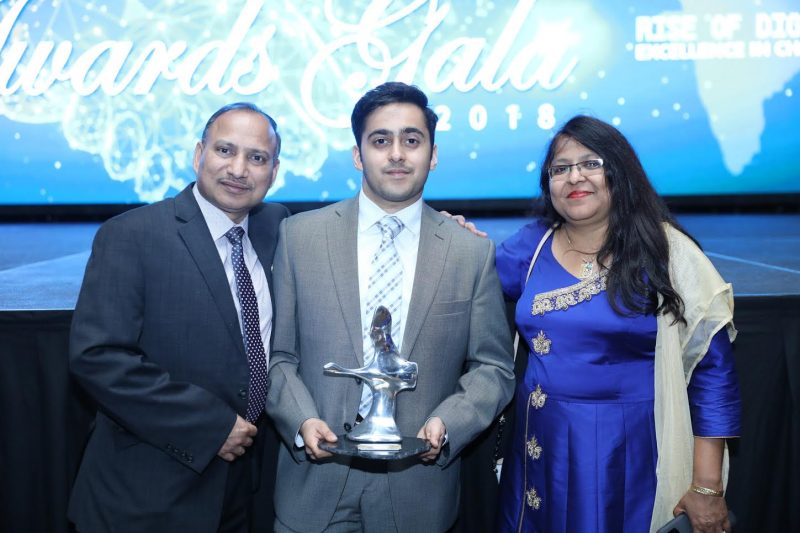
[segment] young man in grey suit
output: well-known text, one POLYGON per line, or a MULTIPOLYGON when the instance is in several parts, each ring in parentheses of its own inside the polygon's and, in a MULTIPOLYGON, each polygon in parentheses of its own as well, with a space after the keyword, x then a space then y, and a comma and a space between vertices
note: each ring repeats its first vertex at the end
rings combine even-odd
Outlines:
POLYGON ((253 491, 258 483, 265 433, 264 396, 272 321, 271 268, 279 222, 289 214, 284 206, 262 203, 278 172, 280 141, 273 119, 252 104, 241 103, 225 106, 210 117, 193 156, 197 181, 171 199, 124 213, 104 223, 96 235, 73 319, 69 365, 74 376, 97 403, 98 413, 71 496, 69 516, 81 532, 248 531, 253 491))
POLYGON ((495 248, 490 240, 476 237, 424 204, 421 198, 428 173, 438 165, 434 135, 437 117, 428 106, 427 98, 418 88, 392 81, 370 91, 357 102, 351 118, 356 145, 353 149, 354 166, 363 173, 359 196, 282 222, 274 269, 276 288, 276 331, 270 370, 272 388, 266 404, 283 441, 279 456, 275 498, 277 532, 356 531, 442 532, 454 524, 458 509, 459 453, 509 402, 514 386, 511 344, 501 291, 494 266, 495 248), (420 365, 417 388, 397 396, 397 423, 402 434, 427 439, 431 451, 407 461, 374 461, 333 456, 320 448, 320 442, 336 442, 336 435, 352 430, 364 413, 364 387, 353 379, 325 376, 321 367, 331 361, 347 368, 361 367, 372 344, 363 340, 377 305, 389 307, 394 320, 393 338, 404 357, 420 365), (388 301, 375 297, 375 286, 380 284, 382 268, 392 272, 388 301), (384 266, 382 259, 387 249, 395 259, 384 266))

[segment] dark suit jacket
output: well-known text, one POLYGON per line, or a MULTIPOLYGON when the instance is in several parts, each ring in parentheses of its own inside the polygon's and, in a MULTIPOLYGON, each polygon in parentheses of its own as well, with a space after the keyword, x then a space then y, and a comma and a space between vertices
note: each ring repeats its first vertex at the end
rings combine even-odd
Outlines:
MULTIPOLYGON (((249 371, 236 309, 222 263, 193 193, 189 186, 176 197, 125 213, 104 223, 96 235, 73 320, 70 347, 70 371, 97 403, 99 410, 72 493, 68 516, 84 531, 215 531, 219 522, 229 464, 216 455, 234 425, 236 412, 243 417, 246 412, 249 371)), ((263 266, 271 289, 271 268, 279 222, 289 214, 285 207, 275 204, 261 204, 250 212, 249 236, 263 266)))

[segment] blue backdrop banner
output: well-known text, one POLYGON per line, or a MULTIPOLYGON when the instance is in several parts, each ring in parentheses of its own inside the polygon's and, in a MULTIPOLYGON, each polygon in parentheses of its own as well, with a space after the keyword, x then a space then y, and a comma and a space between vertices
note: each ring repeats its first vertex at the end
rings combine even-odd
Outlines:
POLYGON ((209 114, 228 102, 252 101, 276 118, 284 141, 279 178, 269 195, 281 201, 328 201, 354 195, 361 177, 352 164, 349 118, 354 102, 369 88, 391 79, 413 83, 425 90, 441 120, 436 137, 441 162, 426 186, 427 199, 527 198, 534 195, 543 151, 558 126, 577 113, 591 114, 616 125, 631 139, 659 193, 670 195, 783 194, 800 192, 797 154, 800 150, 800 11, 796 0, 631 0, 407 1, 281 0, 12 0, 0 4, 0 204, 82 204, 152 202, 173 194, 193 180, 192 159, 195 145, 209 114))

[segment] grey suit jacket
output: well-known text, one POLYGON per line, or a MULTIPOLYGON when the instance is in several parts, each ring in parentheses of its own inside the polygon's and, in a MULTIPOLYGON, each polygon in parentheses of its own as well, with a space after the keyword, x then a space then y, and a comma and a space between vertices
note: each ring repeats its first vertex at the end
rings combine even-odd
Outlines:
MULTIPOLYGON (((401 531, 443 531, 453 524, 458 510, 459 451, 491 422, 512 397, 514 383, 511 339, 505 318, 503 297, 494 266, 495 252, 492 241, 476 237, 425 205, 423 209, 416 274, 404 334, 402 355, 420 365, 417 389, 398 394, 397 421, 402 434, 414 436, 429 417, 438 416, 445 422, 449 440, 436 464, 427 465, 418 460, 388 463, 390 490, 396 523, 401 531)), ((274 267, 276 308, 274 344, 270 368, 272 385, 266 405, 284 442, 280 452, 275 496, 276 514, 284 524, 299 531, 320 531, 328 524, 344 486, 349 466, 345 460, 329 460, 317 463, 309 461, 303 451, 294 447, 294 439, 302 423, 310 417, 322 418, 338 435, 355 422, 362 387, 351 379, 323 376, 323 364, 332 361, 349 368, 363 365, 357 260, 357 199, 353 198, 316 211, 296 215, 282 222, 274 267)))
MULTIPOLYGON (((246 414, 249 370, 236 309, 222 262, 189 186, 175 198, 124 213, 104 223, 96 235, 72 323, 70 350, 70 371, 98 405, 98 413, 72 493, 68 514, 81 531, 216 531, 219 523, 229 464, 216 455, 234 425, 236 414, 246 414)), ((250 212, 249 236, 268 277, 277 240, 277 225, 289 214, 284 206, 263 203, 250 212)))

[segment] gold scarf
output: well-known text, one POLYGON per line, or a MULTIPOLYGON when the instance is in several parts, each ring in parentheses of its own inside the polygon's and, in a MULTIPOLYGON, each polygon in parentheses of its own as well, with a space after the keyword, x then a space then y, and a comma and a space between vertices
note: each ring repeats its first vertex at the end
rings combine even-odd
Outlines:
MULTIPOLYGON (((656 493, 650 531, 654 532, 673 517, 672 510, 687 490, 692 480, 694 439, 692 430, 687 389, 693 370, 708 350, 712 337, 725 326, 731 342, 736 338, 736 331, 733 325, 733 297, 732 286, 723 280, 710 261, 687 236, 669 225, 664 225, 669 244, 669 269, 672 285, 684 302, 686 324, 672 324, 673 316, 658 315, 655 357, 655 427, 658 453, 656 493)), ((723 461, 722 474, 723 486, 727 485, 728 463, 728 451, 726 445, 723 461)))

